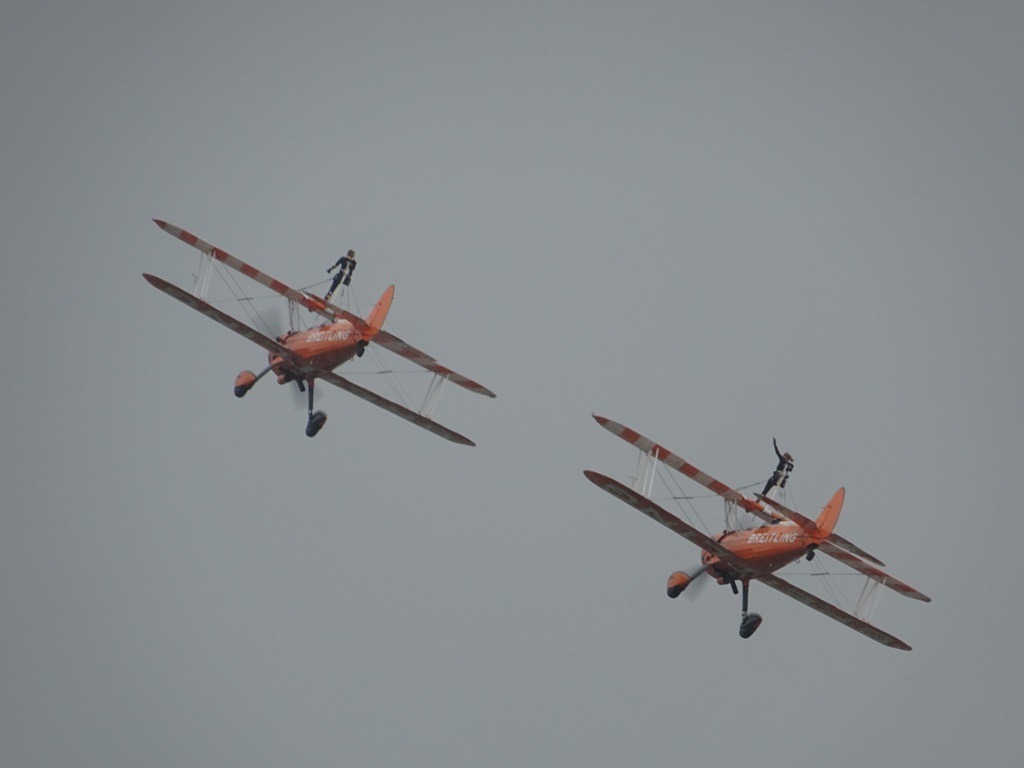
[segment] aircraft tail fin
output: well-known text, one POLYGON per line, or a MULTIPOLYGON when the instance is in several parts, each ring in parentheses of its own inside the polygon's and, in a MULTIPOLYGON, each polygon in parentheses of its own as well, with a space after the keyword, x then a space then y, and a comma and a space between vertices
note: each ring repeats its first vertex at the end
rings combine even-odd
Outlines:
POLYGON ((822 535, 827 536, 831 534, 837 523, 844 502, 845 494, 845 489, 841 487, 835 493, 818 517, 816 521, 816 525, 822 535))
POLYGON ((394 285, 390 285, 383 293, 375 306, 367 317, 366 322, 372 335, 376 335, 381 329, 389 311, 392 301, 394 293, 394 285))

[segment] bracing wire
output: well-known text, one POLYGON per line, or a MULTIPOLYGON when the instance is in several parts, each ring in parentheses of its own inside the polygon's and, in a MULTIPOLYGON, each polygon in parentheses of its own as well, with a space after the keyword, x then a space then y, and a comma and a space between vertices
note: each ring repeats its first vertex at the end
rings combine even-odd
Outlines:
MULTIPOLYGON (((414 409, 413 399, 395 374, 402 372, 387 366, 378 348, 371 343, 367 348, 377 370, 373 374, 383 376, 398 400, 405 406, 414 409)), ((351 286, 346 286, 344 290, 344 300, 349 311, 354 307, 356 315, 363 316, 363 312, 357 296, 351 286)), ((393 326, 395 322, 389 317, 386 323, 393 326)), ((419 371, 410 371, 414 373, 419 373, 419 371)))
POLYGON ((695 525, 694 517, 704 531, 710 535, 710 530, 693 503, 693 499, 699 497, 689 497, 683 494, 682 488, 678 479, 674 474, 664 472, 660 466, 656 468, 657 477, 668 487, 671 495, 670 499, 676 502, 677 507, 691 525, 695 525), (683 500, 687 502, 689 507, 689 512, 682 504, 683 500), (670 478, 671 482, 665 478, 670 478))
POLYGON ((275 332, 264 319, 255 305, 252 297, 245 294, 233 273, 229 273, 220 263, 215 262, 216 270, 235 300, 242 308, 252 323, 261 327, 260 329, 269 336, 274 336, 275 332))

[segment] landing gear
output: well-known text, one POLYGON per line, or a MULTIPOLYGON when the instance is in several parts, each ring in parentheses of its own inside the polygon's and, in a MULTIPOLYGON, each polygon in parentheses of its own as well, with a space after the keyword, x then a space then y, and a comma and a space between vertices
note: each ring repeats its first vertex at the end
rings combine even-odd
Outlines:
POLYGON ((763 621, 762 617, 756 613, 748 613, 748 604, 749 580, 745 579, 742 582, 742 606, 741 621, 739 631, 741 638, 746 639, 753 634, 763 621))
POLYGON ((806 559, 808 562, 813 560, 817 546, 816 544, 812 544, 807 547, 806 559))
POLYGON ((322 411, 313 412, 314 383, 315 379, 311 378, 308 381, 308 419, 305 432, 308 437, 314 437, 324 425, 327 419, 327 415, 322 411))
POLYGON ((367 340, 361 340, 357 343, 356 356, 358 357, 362 357, 368 344, 367 340))
POLYGON ((317 411, 314 413, 310 414, 307 424, 305 432, 308 437, 314 437, 326 422, 328 416, 322 411, 317 411))

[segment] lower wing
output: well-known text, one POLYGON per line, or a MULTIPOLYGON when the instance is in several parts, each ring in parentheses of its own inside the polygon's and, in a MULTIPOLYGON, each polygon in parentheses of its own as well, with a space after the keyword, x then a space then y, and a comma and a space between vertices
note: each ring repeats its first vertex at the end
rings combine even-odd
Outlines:
POLYGON ((589 480, 603 490, 640 511, 644 514, 685 538, 702 549, 712 552, 742 575, 749 575, 749 568, 729 550, 710 537, 681 520, 654 502, 613 479, 591 470, 585 470, 584 474, 589 480))
POLYGON ((360 386, 332 372, 319 371, 314 375, 321 380, 330 383, 387 411, 450 441, 464 445, 475 446, 474 442, 462 435, 420 414, 360 386))
POLYGON ((233 317, 221 311, 204 301, 168 282, 158 277, 144 273, 143 277, 156 288, 260 346, 269 352, 279 355, 296 368, 303 368, 303 362, 293 352, 274 340, 233 317))
POLYGON ((803 590, 776 576, 769 574, 756 577, 759 581, 795 599, 854 630, 886 646, 902 650, 911 650, 910 646, 897 638, 819 598, 814 595, 803 590))

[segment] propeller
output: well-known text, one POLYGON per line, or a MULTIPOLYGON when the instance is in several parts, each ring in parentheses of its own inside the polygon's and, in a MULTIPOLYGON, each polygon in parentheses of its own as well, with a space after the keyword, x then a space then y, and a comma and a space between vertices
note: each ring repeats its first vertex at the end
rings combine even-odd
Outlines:
MULTIPOLYGON (((291 331, 292 329, 285 313, 285 308, 278 302, 257 312, 263 331, 276 340, 281 336, 291 331)), ((304 383, 300 378, 291 383, 284 386, 291 392, 289 399, 296 411, 306 411, 308 402, 304 383)))

